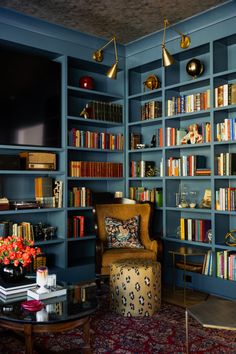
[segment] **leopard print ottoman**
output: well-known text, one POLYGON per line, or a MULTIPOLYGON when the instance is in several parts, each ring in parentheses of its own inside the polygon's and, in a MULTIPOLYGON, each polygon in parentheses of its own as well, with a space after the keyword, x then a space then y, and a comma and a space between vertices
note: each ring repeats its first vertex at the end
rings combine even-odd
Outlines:
POLYGON ((124 316, 151 316, 160 308, 161 300, 161 267, 160 263, 146 259, 139 260, 129 259, 125 259, 112 263, 110 270, 110 305, 112 310, 124 316))

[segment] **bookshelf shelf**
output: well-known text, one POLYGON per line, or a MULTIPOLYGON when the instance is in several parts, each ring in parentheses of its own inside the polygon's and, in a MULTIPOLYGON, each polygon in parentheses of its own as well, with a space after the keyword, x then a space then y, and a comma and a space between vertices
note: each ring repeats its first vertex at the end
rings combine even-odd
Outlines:
POLYGON ((87 236, 75 238, 68 238, 68 242, 86 242, 88 240, 93 240, 97 237, 95 235, 91 235, 90 237, 89 235, 87 236))
POLYGON ((103 92, 102 91, 98 91, 86 89, 83 89, 75 87, 68 86, 68 88, 69 94, 73 96, 73 95, 85 98, 89 97, 91 99, 95 99, 99 98, 100 100, 104 99, 107 100, 109 99, 111 101, 122 100, 122 96, 112 94, 103 92))
POLYGON ((44 246, 56 244, 60 244, 65 242, 66 241, 62 238, 58 237, 56 239, 43 241, 35 241, 35 246, 44 246))

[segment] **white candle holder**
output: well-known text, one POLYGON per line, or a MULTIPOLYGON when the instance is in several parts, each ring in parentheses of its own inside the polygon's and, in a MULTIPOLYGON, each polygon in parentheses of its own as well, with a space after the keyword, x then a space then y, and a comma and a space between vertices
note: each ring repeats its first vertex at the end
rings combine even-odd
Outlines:
POLYGON ((36 282, 39 287, 37 290, 37 293, 41 294, 49 292, 48 291, 48 289, 46 287, 48 279, 48 269, 45 265, 44 267, 40 267, 37 269, 36 278, 36 282))

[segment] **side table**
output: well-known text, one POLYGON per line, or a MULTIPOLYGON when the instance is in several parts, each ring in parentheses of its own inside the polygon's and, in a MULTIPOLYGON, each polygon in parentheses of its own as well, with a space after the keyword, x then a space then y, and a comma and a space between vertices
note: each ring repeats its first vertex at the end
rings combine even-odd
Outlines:
POLYGON ((186 305, 186 271, 187 259, 188 257, 199 256, 204 256, 205 254, 206 253, 202 251, 197 249, 198 248, 181 247, 176 249, 167 251, 171 254, 172 254, 172 260, 173 280, 173 291, 175 291, 175 276, 176 260, 176 256, 180 256, 183 257, 184 265, 183 264, 184 278, 184 305, 186 305))
POLYGON ((205 301, 200 303, 192 306, 186 309, 185 313, 186 337, 186 350, 187 354, 189 353, 189 345, 188 336, 189 332, 188 325, 188 317, 190 316, 200 323, 203 327, 207 328, 211 328, 231 330, 236 330, 236 302, 214 297, 210 297, 205 301))

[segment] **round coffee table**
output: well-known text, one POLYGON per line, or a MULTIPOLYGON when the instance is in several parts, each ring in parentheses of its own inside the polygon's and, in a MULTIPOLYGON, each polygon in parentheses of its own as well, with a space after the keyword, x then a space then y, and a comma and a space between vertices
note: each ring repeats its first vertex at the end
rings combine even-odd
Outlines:
POLYGON ((21 305, 25 300, 16 301, 11 303, 0 302, 0 326, 11 330, 23 332, 25 341, 25 349, 26 354, 33 354, 33 334, 51 332, 60 332, 73 329, 77 327, 82 327, 84 338, 84 343, 83 350, 87 353, 91 353, 90 342, 90 333, 89 316, 97 310, 96 288, 95 286, 91 287, 91 286, 86 287, 77 285, 67 286, 67 295, 62 296, 45 300, 40 300, 46 305, 41 311, 33 312, 24 309, 21 305))

